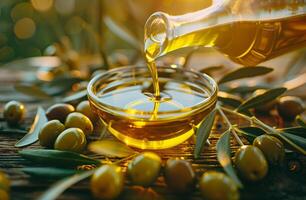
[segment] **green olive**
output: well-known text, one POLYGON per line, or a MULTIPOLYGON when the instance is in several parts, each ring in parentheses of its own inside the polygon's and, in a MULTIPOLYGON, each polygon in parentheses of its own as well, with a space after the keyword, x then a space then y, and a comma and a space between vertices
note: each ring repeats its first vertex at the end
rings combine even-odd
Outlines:
POLYGON ((2 190, 8 192, 10 189, 10 181, 8 177, 5 173, 0 171, 0 190, 2 190))
POLYGON ((4 105, 4 111, 3 115, 8 124, 13 125, 15 125, 19 123, 24 119, 25 113, 25 107, 21 102, 15 101, 10 101, 4 105))
POLYGON ((86 137, 82 130, 78 128, 68 128, 59 135, 56 140, 54 146, 55 149, 59 150, 63 150, 77 152, 82 152, 84 149, 86 145, 87 141, 86 142, 86 137))
POLYGON ((40 131, 39 136, 39 141, 41 146, 49 147, 49 148, 54 146, 54 143, 59 134, 65 130, 65 126, 58 120, 51 120, 44 125, 40 131))
POLYGON ((97 169, 93 176, 92 176, 90 184, 92 193, 95 198, 100 199, 113 199, 119 196, 123 189, 124 181, 124 176, 120 167, 115 165, 109 164, 105 165, 104 165, 97 169))
MULTIPOLYGON (((279 100, 275 99, 262 105, 258 106, 255 108, 256 112, 263 113, 268 113, 275 108, 278 101, 279 100)), ((255 91, 252 96, 255 96, 260 95, 266 92, 268 90, 264 89, 259 89, 255 91)))
POLYGON ((132 183, 136 185, 144 186, 148 186, 154 182, 157 178, 160 172, 161 166, 161 159, 157 154, 150 152, 144 152, 134 158, 128 165, 127 169, 127 173, 132 183))
POLYGON ((268 135, 262 135, 257 137, 256 137, 254 141, 253 140, 253 145, 259 148, 263 153, 265 157, 270 164, 277 164, 281 163, 284 159, 285 153, 284 145, 283 144, 278 138, 268 135))
POLYGON ((11 199, 9 198, 9 194, 8 191, 6 191, 2 189, 0 189, 0 200, 7 200, 11 199))
POLYGON ((199 188, 203 198, 206 200, 238 200, 240 195, 236 184, 229 177, 224 174, 219 172, 209 171, 204 173, 200 179, 199 184, 199 188))
POLYGON ((194 185, 195 178, 195 174, 190 163, 188 161, 176 159, 168 159, 165 166, 164 170, 165 180, 166 183, 171 190, 178 193, 185 193, 191 191, 194 185))
POLYGON ((78 112, 73 112, 68 115, 66 120, 65 125, 66 128, 70 128, 74 127, 75 128, 79 128, 84 132, 86 136, 90 135, 93 131, 93 125, 89 118, 83 114, 78 112))
POLYGON ((48 120, 52 120, 56 119, 63 123, 65 122, 67 116, 71 113, 75 111, 75 109, 71 104, 59 103, 57 104, 55 104, 47 109, 46 114, 48 120))
POLYGON ((266 175, 268 171, 268 164, 266 159, 265 158, 263 153, 258 147, 249 145, 244 145, 236 152, 235 157, 235 164, 239 174, 245 179, 251 181, 258 181, 264 178, 266 175))
POLYGON ((305 105, 303 101, 303 100, 298 97, 292 96, 283 96, 285 97, 281 97, 277 106, 278 113, 279 113, 282 118, 288 120, 292 120, 298 115, 302 113, 305 109, 305 105))
POLYGON ((90 105, 89 101, 83 101, 79 103, 76 108, 76 111, 83 114, 89 118, 92 122, 95 122, 97 119, 97 117, 92 110, 90 106, 90 105))

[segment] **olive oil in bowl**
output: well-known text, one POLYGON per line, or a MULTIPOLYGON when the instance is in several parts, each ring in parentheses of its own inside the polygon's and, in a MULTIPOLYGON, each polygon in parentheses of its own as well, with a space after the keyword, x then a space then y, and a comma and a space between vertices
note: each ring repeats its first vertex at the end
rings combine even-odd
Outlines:
POLYGON ((217 96, 217 86, 214 80, 206 75, 182 69, 167 67, 160 67, 156 68, 158 75, 158 81, 159 93, 156 97, 156 91, 150 70, 146 67, 122 67, 96 76, 89 84, 88 89, 89 99, 95 111, 103 121, 111 133, 126 144, 135 147, 143 149, 159 149, 168 148, 180 144, 194 134, 194 130, 208 113, 215 107, 217 96))

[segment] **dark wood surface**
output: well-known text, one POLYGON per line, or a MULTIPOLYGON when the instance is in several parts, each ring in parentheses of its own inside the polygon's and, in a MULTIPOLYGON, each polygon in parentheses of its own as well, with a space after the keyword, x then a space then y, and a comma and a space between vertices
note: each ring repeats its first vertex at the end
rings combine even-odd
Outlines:
MULTIPOLYGON (((283 166, 277 166, 269 169, 269 174, 265 180, 255 184, 245 183, 245 188, 241 190, 241 199, 247 199, 251 200, 264 199, 271 200, 275 199, 280 200, 301 200, 306 199, 306 157, 295 153, 292 153, 287 155, 283 166), (298 170, 292 172, 289 169, 291 164, 296 164, 298 170)), ((16 134, 0 134, 0 170, 7 172, 12 182, 11 199, 15 200, 34 199, 44 192, 55 181, 44 179, 33 178, 20 171, 24 166, 38 166, 30 162, 21 158, 18 154, 19 148, 14 147, 15 142, 23 136, 15 133, 16 134)), ((193 156, 194 147, 192 138, 188 141, 176 147, 158 152, 164 160, 170 157, 181 157, 190 161, 199 176, 204 172, 208 170, 217 170, 222 171, 216 159, 215 143, 224 129, 221 119, 216 119, 217 123, 210 138, 211 146, 206 146, 200 158, 195 160, 193 156)), ((151 188, 146 190, 136 187, 132 187, 127 184, 124 191, 119 199, 201 199, 200 193, 197 189, 191 194, 185 196, 172 194, 166 187, 166 186, 161 176, 156 183, 151 188)), ((74 186, 63 194, 59 199, 92 199, 89 188, 88 179, 74 186)), ((0 81, 1 102, 0 107, 0 113, 2 113, 3 105, 6 101, 15 98, 17 94, 13 91, 12 86, 14 81, 9 82, 8 79, 0 81)), ((26 129, 32 122, 35 111, 38 105, 43 105, 46 109, 49 103, 43 102, 32 102, 28 97, 22 97, 27 107, 27 116, 25 124, 26 129)), ((234 122, 241 124, 246 123, 232 116, 230 119, 234 122)), ((239 146, 232 140, 232 149, 234 153, 239 146)), ((271 124, 275 124, 275 120, 271 118, 266 119, 271 124)), ((27 148, 41 148, 37 143, 27 148)), ((5 122, 1 121, 0 126, 5 126, 5 122)), ((124 168, 127 163, 123 163, 124 168)))

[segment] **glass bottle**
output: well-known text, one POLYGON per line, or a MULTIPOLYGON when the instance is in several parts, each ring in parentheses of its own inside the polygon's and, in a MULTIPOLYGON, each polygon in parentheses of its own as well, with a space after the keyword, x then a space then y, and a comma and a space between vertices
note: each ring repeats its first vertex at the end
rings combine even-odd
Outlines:
POLYGON ((171 16, 162 12, 153 13, 148 19, 145 26, 145 51, 147 59, 152 61, 163 55, 181 48, 201 46, 212 47, 226 55, 232 60, 237 63, 245 65, 255 65, 295 49, 306 46, 306 0, 226 0, 224 1, 214 1, 212 6, 196 12, 178 16, 171 16))

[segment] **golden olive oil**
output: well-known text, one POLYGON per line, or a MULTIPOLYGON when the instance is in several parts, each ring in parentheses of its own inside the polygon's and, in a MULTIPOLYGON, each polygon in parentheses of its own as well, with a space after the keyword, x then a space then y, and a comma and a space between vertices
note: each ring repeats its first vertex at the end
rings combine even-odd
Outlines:
POLYGON ((93 100, 89 97, 95 111, 100 117, 111 133, 128 145, 144 149, 159 149, 171 147, 180 144, 194 134, 194 130, 208 113, 213 109, 216 101, 216 87, 214 91, 203 83, 202 80, 192 80, 201 78, 193 77, 189 80, 182 77, 183 75, 175 69, 162 67, 157 70, 159 70, 159 75, 158 84, 160 88, 160 93, 157 99, 155 95, 155 84, 148 69, 142 70, 146 73, 135 75, 122 72, 122 78, 114 78, 110 81, 105 80, 101 80, 101 86, 97 87, 96 92, 97 101, 93 100))

